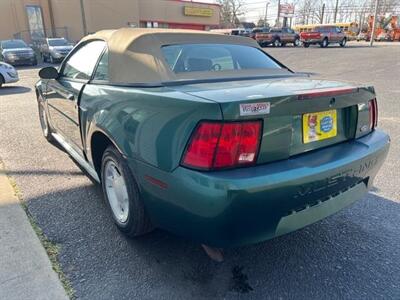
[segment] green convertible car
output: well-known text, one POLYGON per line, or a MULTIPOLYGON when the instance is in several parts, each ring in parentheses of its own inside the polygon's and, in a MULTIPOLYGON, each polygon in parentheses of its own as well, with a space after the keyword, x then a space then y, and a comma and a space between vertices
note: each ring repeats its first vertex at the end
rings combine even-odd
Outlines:
POLYGON ((264 52, 253 39, 194 31, 126 28, 98 32, 83 39, 64 60, 58 70, 52 67, 43 68, 39 73, 41 79, 36 86, 41 127, 47 140, 61 145, 89 175, 101 184, 114 221, 120 230, 130 236, 141 235, 157 227, 213 247, 227 247, 259 242, 299 229, 334 213, 363 197, 370 187, 388 152, 390 140, 387 134, 377 129, 377 103, 373 87, 315 79, 294 72, 264 52))

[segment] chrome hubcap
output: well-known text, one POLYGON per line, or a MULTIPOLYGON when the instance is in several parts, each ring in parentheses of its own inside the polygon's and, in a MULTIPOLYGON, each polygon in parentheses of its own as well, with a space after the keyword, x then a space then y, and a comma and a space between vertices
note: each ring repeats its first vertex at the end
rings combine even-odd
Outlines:
POLYGON ((124 179, 121 173, 116 164, 112 161, 108 161, 105 166, 105 173, 104 171, 105 179, 105 187, 107 195, 108 200, 114 216, 118 222, 123 223, 127 222, 129 211, 129 205, 128 194, 126 184, 124 179))

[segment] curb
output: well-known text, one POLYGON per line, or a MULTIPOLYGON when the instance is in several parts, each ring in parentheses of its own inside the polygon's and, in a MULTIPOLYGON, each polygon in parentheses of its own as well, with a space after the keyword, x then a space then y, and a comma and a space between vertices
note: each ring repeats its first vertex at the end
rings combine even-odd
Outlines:
POLYGON ((0 271, 0 299, 44 299, 65 300, 69 299, 59 279, 57 274, 53 269, 46 251, 31 225, 27 215, 7 176, 2 162, 0 160, 0 271))

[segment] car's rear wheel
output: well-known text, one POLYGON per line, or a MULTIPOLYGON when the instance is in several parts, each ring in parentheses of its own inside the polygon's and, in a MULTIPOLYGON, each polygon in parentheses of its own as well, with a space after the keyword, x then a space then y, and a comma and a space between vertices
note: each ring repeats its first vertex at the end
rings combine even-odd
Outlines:
POLYGON ((342 47, 345 47, 347 42, 347 40, 345 37, 340 43, 339 45, 342 47))
POLYGON ((276 47, 280 47, 281 45, 281 41, 279 39, 275 39, 273 42, 273 46, 276 47))
POLYGON ((114 222, 120 231, 131 237, 142 235, 151 231, 153 227, 144 207, 138 187, 133 175, 125 159, 114 146, 109 146, 105 151, 102 158, 101 173, 101 178, 103 193, 112 215, 114 222))
POLYGON ((50 143, 54 143, 55 141, 52 135, 52 133, 51 128, 49 124, 47 114, 44 105, 43 100, 42 102, 39 98, 38 105, 39 118, 43 136, 47 139, 46 140, 50 142, 50 143))
POLYGON ((327 38, 324 38, 320 45, 322 48, 326 48, 327 47, 329 43, 327 38))
POLYGON ((306 49, 307 48, 311 45, 308 43, 303 43, 303 45, 306 49))

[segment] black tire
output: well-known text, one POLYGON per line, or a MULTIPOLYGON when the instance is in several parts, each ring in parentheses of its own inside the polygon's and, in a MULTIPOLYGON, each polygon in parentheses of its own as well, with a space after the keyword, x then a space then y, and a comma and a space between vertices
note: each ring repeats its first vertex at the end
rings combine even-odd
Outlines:
POLYGON ((43 135, 47 141, 53 144, 57 143, 56 142, 52 135, 52 130, 50 124, 49 124, 46 110, 44 106, 44 102, 39 97, 38 102, 38 107, 39 119, 43 135))
POLYGON ((274 39, 272 43, 273 47, 278 47, 282 46, 281 42, 279 38, 275 38, 277 39, 274 39))
POLYGON ((347 39, 345 38, 340 42, 339 46, 340 44, 340 47, 345 47, 347 42, 347 39))
POLYGON ((303 43, 304 48, 306 48, 310 47, 310 44, 308 43, 303 43))
POLYGON ((301 45, 300 39, 298 38, 296 38, 293 43, 293 46, 296 47, 301 45))
POLYGON ((117 228, 127 236, 132 237, 143 235, 153 230, 154 228, 146 211, 136 182, 132 173, 125 159, 114 146, 109 146, 104 152, 102 159, 101 170, 101 178, 103 194, 117 228), (118 170, 125 182, 128 196, 129 206, 127 221, 122 224, 114 214, 106 191, 105 168, 106 164, 111 160, 118 168, 118 170))
POLYGON ((326 38, 325 37, 321 43, 320 42, 320 47, 323 48, 324 48, 328 47, 329 43, 328 39, 326 38))
POLYGON ((0 73, 0 89, 5 82, 4 78, 0 73))

